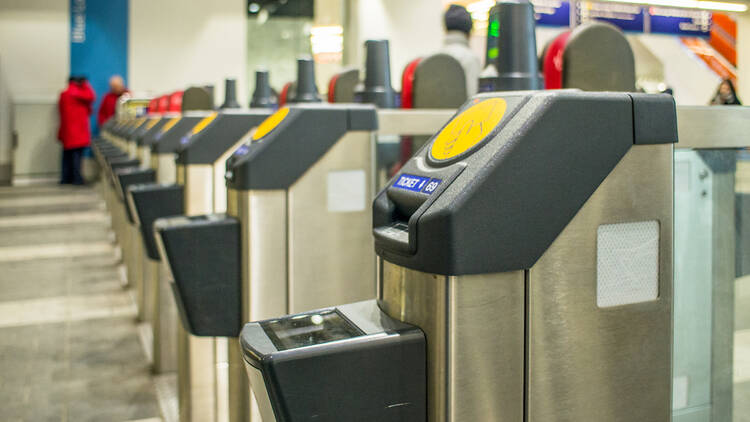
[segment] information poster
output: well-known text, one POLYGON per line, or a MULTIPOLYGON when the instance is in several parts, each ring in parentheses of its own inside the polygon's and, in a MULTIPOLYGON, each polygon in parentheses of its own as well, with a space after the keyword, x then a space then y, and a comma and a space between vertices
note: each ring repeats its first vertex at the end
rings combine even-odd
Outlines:
POLYGON ((555 26, 570 27, 570 2, 563 0, 532 0, 535 12, 535 17, 537 25, 550 26, 555 26))
POLYGON ((709 37, 711 25, 711 12, 702 10, 675 9, 671 8, 650 7, 648 11, 650 18, 650 32, 655 33, 671 34, 687 36, 709 37))
POLYGON ((576 15, 577 23, 582 24, 593 20, 606 22, 618 27, 624 31, 635 32, 644 32, 645 27, 644 22, 644 8, 638 5, 595 2, 586 2, 577 2, 576 15))
POLYGON ((655 7, 646 7, 638 5, 607 2, 581 1, 572 3, 567 0, 531 0, 534 6, 537 25, 546 26, 571 27, 571 7, 574 7, 574 24, 578 25, 591 21, 600 21, 609 23, 627 32, 655 33, 683 36, 709 37, 712 19, 711 12, 702 10, 655 7))

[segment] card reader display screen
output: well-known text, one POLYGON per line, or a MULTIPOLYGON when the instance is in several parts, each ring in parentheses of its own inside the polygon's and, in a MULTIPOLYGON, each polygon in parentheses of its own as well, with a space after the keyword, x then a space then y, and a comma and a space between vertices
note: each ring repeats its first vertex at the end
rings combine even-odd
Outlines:
POLYGON ((355 326, 346 320, 335 310, 330 310, 319 313, 305 314, 263 322, 260 325, 273 344, 279 351, 314 345, 361 336, 362 332, 355 326))

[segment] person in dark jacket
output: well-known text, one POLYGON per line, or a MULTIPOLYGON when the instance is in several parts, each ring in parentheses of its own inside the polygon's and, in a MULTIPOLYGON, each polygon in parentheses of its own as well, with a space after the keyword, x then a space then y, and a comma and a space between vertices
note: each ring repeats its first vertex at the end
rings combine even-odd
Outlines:
POLYGON ((111 117, 115 114, 117 102, 120 96, 128 90, 125 87, 123 78, 118 75, 113 75, 109 81, 110 90, 103 98, 97 116, 97 125, 100 127, 111 117))
POLYGON ((83 184, 83 178, 81 174, 81 159, 84 149, 90 145, 90 127, 89 118, 92 112, 92 108, 95 97, 95 93, 86 79, 82 77, 70 77, 67 88, 60 95, 58 105, 60 121, 58 133, 58 138, 63 147, 63 151, 61 184, 72 184, 79 185, 83 184))
POLYGON ((742 105, 742 104, 737 95, 733 82, 729 79, 724 79, 721 83, 711 103, 713 105, 742 105))

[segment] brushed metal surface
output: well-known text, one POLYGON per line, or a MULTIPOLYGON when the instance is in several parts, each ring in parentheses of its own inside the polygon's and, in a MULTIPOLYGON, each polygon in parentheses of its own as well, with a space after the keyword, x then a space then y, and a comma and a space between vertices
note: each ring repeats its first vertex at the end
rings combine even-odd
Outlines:
POLYGON ((531 422, 559 421, 658 422, 669 421, 671 414, 672 279, 672 145, 633 146, 544 254, 528 272, 527 420, 531 422), (654 301, 607 308, 596 308, 597 260, 597 229, 598 225, 653 220, 660 222, 659 267, 659 298, 654 301))
POLYGON ((138 151, 137 153, 137 157, 140 161, 142 167, 147 168, 151 168, 151 150, 150 146, 137 146, 138 151))
POLYGON ((380 306, 391 317, 419 326, 425 333, 427 344, 428 421, 445 422, 478 421, 511 422, 522 421, 524 412, 525 308, 525 284, 523 271, 454 277, 424 273, 398 266, 382 260, 380 306))
POLYGON ((216 416, 215 418, 216 422, 229 422, 229 366, 228 357, 229 339, 225 337, 215 337, 215 382, 216 416))
POLYGON ((286 313, 296 313, 334 305, 375 298, 375 256, 372 244, 371 228, 372 222, 371 200, 373 196, 372 139, 369 132, 348 132, 289 188, 288 195, 288 305, 286 313), (328 177, 331 172, 361 170, 365 175, 363 208, 359 210, 340 212, 330 210, 327 200, 328 190, 328 177))
POLYGON ((524 412, 525 312, 525 275, 524 270, 504 273, 449 277, 448 342, 448 421, 473 421, 515 422, 523 420, 524 412))
POLYGON ((750 107, 740 106, 725 106, 721 107, 701 106, 677 106, 677 116, 679 140, 675 148, 691 148, 700 149, 723 148, 739 148, 750 147, 750 142, 746 136, 750 131, 750 107))
POLYGON ((258 421, 267 422, 276 422, 276 418, 273 412, 272 406, 270 401, 270 397, 266 388, 262 373, 257 369, 249 365, 245 365, 247 373, 247 376, 250 382, 259 393, 260 401, 258 399, 259 417, 258 421))
POLYGON ((186 215, 191 216, 213 213, 213 167, 210 165, 189 165, 183 166, 185 177, 184 181, 185 207, 186 215))
MULTIPOLYGON (((183 413, 188 421, 216 421, 218 409, 217 396, 221 387, 217 386, 217 382, 222 378, 222 374, 217 373, 217 363, 226 363, 227 356, 217 356, 216 338, 210 337, 199 337, 191 335, 180 325, 177 334, 177 344, 179 396, 181 420, 183 413)), ((214 200, 213 165, 177 165, 177 181, 184 185, 186 215, 191 216, 202 215, 214 213, 214 200)), ((222 396, 226 397, 229 392, 221 391, 222 396)))
POLYGON ((456 111, 451 109, 380 109, 377 111, 378 117, 378 128, 377 133, 380 135, 433 135, 444 125, 449 121, 456 111))
POLYGON ((447 364, 448 360, 448 280, 446 276, 424 273, 398 266, 386 261, 382 261, 382 295, 379 299, 379 304, 382 310, 391 317, 420 327, 425 334, 427 345, 427 420, 431 422, 447 422, 448 394, 447 382, 448 372, 447 364))
POLYGON ((186 168, 184 165, 175 163, 175 183, 182 186, 185 186, 186 182, 186 168))
POLYGON ((214 363, 215 359, 215 337, 197 337, 186 332, 180 323, 178 330, 178 396, 181 421, 200 422, 216 421, 216 411, 215 382, 216 378, 214 363))
POLYGON ((177 166, 175 162, 176 155, 172 153, 161 153, 155 155, 156 157, 157 164, 155 168, 157 182, 162 183, 177 183, 177 166))
POLYGON ((153 373, 160 374, 176 371, 177 365, 177 309, 170 294, 166 267, 159 261, 147 259, 146 264, 150 269, 149 273, 151 277, 147 284, 150 291, 150 302, 152 317, 151 322, 153 334, 153 373))
POLYGON ((137 316, 138 321, 146 322, 145 300, 145 296, 142 261, 144 254, 142 246, 142 242, 139 229, 135 224, 128 223, 126 227, 128 239, 128 251, 127 256, 130 261, 128 268, 128 277, 130 282, 134 287, 136 296, 137 316))
MULTIPOLYGON (((238 191, 228 190, 227 213, 239 219, 241 224, 242 289, 243 322, 265 319, 287 314, 287 194, 284 190, 262 191, 238 191)), ((248 380, 244 373, 244 365, 238 343, 234 347, 230 347, 229 361, 230 371, 230 421, 235 422, 253 421, 259 422, 259 411, 254 398, 249 392, 248 380), (239 372, 243 377, 234 377, 239 372)))
POLYGON ((128 141, 127 144, 127 149, 128 153, 131 158, 137 158, 138 156, 138 146, 136 142, 134 141, 128 141))

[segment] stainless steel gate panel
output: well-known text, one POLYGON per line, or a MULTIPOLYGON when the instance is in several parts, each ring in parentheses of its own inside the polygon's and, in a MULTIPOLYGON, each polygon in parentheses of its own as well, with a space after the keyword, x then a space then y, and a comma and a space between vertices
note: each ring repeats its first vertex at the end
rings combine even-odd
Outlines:
POLYGON ((523 271, 480 275, 446 276, 424 273, 382 261, 382 285, 380 306, 389 316, 420 327, 426 335, 427 345, 428 421, 478 421, 515 422, 524 419, 524 387, 525 287, 523 271))
POLYGON ((369 132, 348 132, 318 161, 311 167, 288 190, 288 300, 287 313, 295 313, 343 303, 375 298, 375 256, 373 251, 370 231, 371 225, 371 204, 373 179, 372 158, 373 138, 369 132))
MULTIPOLYGON (((573 219, 528 273, 527 421, 554 421, 662 422, 670 419, 671 403, 672 253, 672 145, 650 145, 632 147, 573 219), (603 308, 597 306, 597 235, 600 225, 646 221, 658 221, 658 297, 654 300, 603 308)), ((622 278, 627 277, 632 270, 628 261, 640 251, 620 249, 622 278)))
MULTIPOLYGON (((262 319, 285 314, 287 308, 287 192, 283 190, 257 191, 244 191, 228 190, 227 213, 239 219, 241 223, 242 283, 243 288, 242 297, 243 321, 262 319)), ((231 339, 229 349, 229 388, 230 406, 229 413, 231 422, 260 421, 259 411, 255 399, 251 397, 242 357, 236 339, 231 339)))

